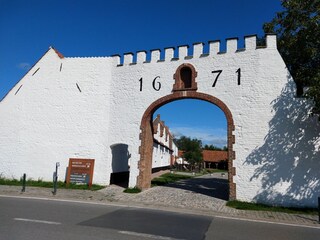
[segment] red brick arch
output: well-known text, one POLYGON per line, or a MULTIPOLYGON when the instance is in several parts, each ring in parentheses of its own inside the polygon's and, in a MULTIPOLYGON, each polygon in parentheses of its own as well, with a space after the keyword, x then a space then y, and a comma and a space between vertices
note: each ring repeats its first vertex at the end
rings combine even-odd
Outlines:
POLYGON ((224 113, 226 117, 227 121, 227 135, 228 157, 228 170, 229 192, 229 199, 231 200, 236 199, 236 186, 233 181, 233 177, 235 174, 235 169, 233 166, 233 161, 235 158, 235 153, 233 150, 233 145, 235 141, 235 138, 232 132, 234 131, 234 124, 232 115, 229 109, 222 101, 215 97, 207 94, 193 91, 179 91, 163 97, 157 100, 150 105, 145 112, 142 118, 140 127, 141 131, 140 136, 141 144, 139 150, 140 156, 140 160, 138 164, 139 172, 137 179, 137 186, 141 189, 147 189, 151 187, 151 171, 152 165, 153 143, 152 120, 153 113, 160 107, 170 102, 180 99, 197 99, 206 101, 211 103, 219 107, 224 113))

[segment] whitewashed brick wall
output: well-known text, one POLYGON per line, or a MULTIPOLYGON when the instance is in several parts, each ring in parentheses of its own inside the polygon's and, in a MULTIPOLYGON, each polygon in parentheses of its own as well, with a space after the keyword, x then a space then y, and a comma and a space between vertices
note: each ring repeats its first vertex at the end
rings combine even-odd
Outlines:
POLYGON ((160 53, 153 51, 150 63, 146 61, 146 52, 139 52, 136 63, 132 63, 133 54, 126 54, 121 62, 121 57, 89 58, 60 58, 53 49, 49 50, 16 85, 0 103, 0 172, 1 176, 19 178, 24 173, 35 179, 51 180, 56 162, 60 162, 59 177, 64 179, 69 158, 95 158, 95 168, 93 182, 101 184, 109 184, 112 167, 112 155, 111 146, 115 144, 127 144, 130 157, 130 175, 129 186, 134 187, 139 173, 138 167, 140 139, 139 139, 141 119, 145 111, 154 101, 171 93, 174 81, 173 74, 182 63, 192 63, 198 74, 196 80, 199 91, 216 97, 225 103, 231 111, 235 126, 235 143, 233 147, 237 157, 233 164, 236 170, 234 181, 236 185, 236 195, 239 200, 264 202, 274 204, 298 206, 316 206, 320 188, 320 139, 320 125, 316 118, 309 116, 311 106, 307 100, 295 97, 295 85, 283 61, 276 48, 276 37, 270 34, 267 38, 267 48, 257 48, 255 36, 245 37, 245 49, 238 50, 236 39, 228 39, 226 53, 221 53, 218 41, 210 42, 209 54, 203 54, 202 44, 196 44, 193 57, 187 56, 187 46, 177 48, 180 57, 172 60, 173 48, 166 49, 164 60, 159 61, 160 53), (222 70, 214 88, 212 86, 216 76, 212 71, 222 70), (237 71, 241 68, 241 84, 238 86, 237 71))

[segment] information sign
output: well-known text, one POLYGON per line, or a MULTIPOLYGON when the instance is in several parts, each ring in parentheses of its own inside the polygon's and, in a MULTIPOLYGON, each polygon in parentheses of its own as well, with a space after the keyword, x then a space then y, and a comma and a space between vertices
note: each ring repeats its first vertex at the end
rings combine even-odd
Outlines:
POLYGON ((90 186, 91 188, 93 177, 94 163, 94 159, 80 159, 70 158, 69 161, 68 171, 67 178, 67 184, 71 183, 82 184, 86 184, 90 186))

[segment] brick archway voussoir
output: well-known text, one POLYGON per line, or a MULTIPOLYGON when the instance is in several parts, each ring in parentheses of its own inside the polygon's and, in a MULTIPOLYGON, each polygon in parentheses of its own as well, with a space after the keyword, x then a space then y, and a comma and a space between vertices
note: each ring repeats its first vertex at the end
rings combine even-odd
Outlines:
POLYGON ((232 115, 228 107, 219 99, 213 96, 203 93, 192 91, 179 91, 163 97, 157 100, 150 105, 147 109, 143 115, 141 122, 140 131, 141 129, 140 136, 141 144, 139 148, 140 160, 138 164, 139 172, 137 179, 137 187, 143 190, 151 187, 151 174, 152 164, 153 142, 152 117, 154 112, 160 107, 170 102, 181 99, 194 99, 203 100, 211 103, 219 107, 224 113, 226 117, 227 121, 227 129, 228 157, 228 171, 229 193, 229 199, 232 200, 236 199, 236 185, 233 181, 233 177, 236 173, 235 169, 233 166, 233 161, 235 158, 235 153, 233 150, 233 145, 235 142, 235 137, 233 134, 234 128, 234 124, 232 115))

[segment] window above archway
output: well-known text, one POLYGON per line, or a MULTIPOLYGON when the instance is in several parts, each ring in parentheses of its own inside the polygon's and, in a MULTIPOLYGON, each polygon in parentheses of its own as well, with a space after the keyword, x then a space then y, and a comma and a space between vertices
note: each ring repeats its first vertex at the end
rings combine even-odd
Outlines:
POLYGON ((197 78, 197 73, 192 65, 188 63, 187 63, 180 65, 177 69, 174 75, 175 82, 173 86, 173 91, 196 91, 197 89, 197 84, 195 80, 196 76, 197 78))

